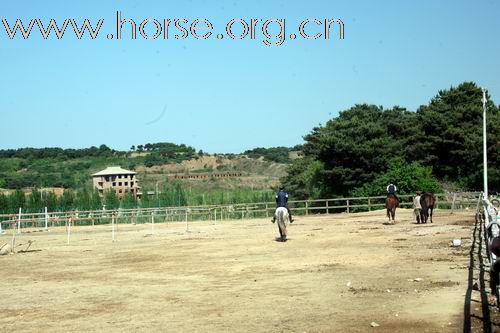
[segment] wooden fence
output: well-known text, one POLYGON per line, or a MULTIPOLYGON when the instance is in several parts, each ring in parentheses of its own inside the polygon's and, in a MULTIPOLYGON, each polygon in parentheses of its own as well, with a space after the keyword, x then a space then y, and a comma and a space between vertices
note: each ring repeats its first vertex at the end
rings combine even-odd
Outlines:
MULTIPOLYGON (((227 205, 197 206, 185 207, 166 207, 86 211, 52 212, 25 213, 20 208, 18 214, 8 214, 0 215, 0 233, 7 228, 17 228, 19 233, 24 228, 43 228, 47 229, 52 226, 90 225, 101 224, 128 223, 136 224, 143 223, 181 222, 210 220, 215 222, 230 219, 258 218, 271 217, 275 209, 275 203, 269 202, 262 203, 250 203, 227 205)), ((345 213, 350 213, 383 209, 385 205, 385 196, 375 196, 373 197, 335 198, 327 199, 289 201, 289 206, 294 215, 303 215, 345 213)), ((436 209, 448 209, 452 214, 455 210, 466 209, 476 209, 481 196, 481 192, 459 192, 435 194, 437 201, 436 209)), ((398 195, 400 202, 400 208, 412 208, 412 195, 398 195)))

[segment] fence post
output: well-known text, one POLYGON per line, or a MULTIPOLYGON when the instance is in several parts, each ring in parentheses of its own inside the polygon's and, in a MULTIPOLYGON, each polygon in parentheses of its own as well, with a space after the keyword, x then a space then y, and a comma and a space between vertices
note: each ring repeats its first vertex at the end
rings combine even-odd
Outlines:
POLYGON ((48 230, 48 211, 46 206, 45 209, 45 230, 48 230))
POLYGON ((116 241, 115 240, 115 215, 113 212, 112 219, 112 242, 116 241))
POLYGON ((268 205, 266 202, 265 209, 266 218, 268 218, 268 205))
POLYGON ((151 234, 155 233, 154 232, 154 211, 151 211, 151 234))
POLYGON ((12 228, 12 238, 11 253, 14 253, 15 245, 15 241, 16 231, 15 224, 12 228))
POLYGON ((329 214, 329 202, 327 198, 326 201, 326 214, 329 214))
POLYGON ((18 221, 18 226, 17 230, 18 228, 17 233, 19 234, 21 233, 20 228, 21 230, 21 222, 22 208, 19 208, 18 221))
POLYGON ((368 211, 371 211, 371 200, 372 199, 368 198, 368 211))
POLYGON ((455 213, 454 212, 455 206, 456 196, 456 192, 455 194, 454 192, 452 201, 451 214, 455 213))
POLYGON ((71 226, 71 220, 72 222, 71 216, 68 221, 67 219, 67 243, 69 246, 70 242, 71 226))
POLYGON ((346 200, 347 211, 348 215, 350 212, 349 199, 346 200))
POLYGON ((185 216, 186 228, 186 232, 189 232, 188 216, 188 211, 186 207, 185 212, 185 216))
POLYGON ((305 207, 306 215, 308 215, 308 201, 305 202, 305 207))

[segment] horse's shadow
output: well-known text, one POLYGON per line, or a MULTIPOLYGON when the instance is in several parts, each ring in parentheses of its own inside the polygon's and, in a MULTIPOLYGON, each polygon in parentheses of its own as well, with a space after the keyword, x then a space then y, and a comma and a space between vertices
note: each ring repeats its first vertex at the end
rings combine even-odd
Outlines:
POLYGON ((291 239, 288 238, 284 240, 281 239, 281 237, 275 237, 274 241, 275 240, 277 242, 286 242, 291 239))

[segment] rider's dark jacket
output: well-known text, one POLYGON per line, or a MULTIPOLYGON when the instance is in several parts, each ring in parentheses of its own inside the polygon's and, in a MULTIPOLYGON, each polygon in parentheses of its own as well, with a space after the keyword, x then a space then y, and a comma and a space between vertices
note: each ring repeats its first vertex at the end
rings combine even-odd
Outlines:
POLYGON ((391 184, 387 186, 387 193, 390 194, 395 194, 396 190, 396 189, 395 185, 391 184))
POLYGON ((288 193, 283 190, 281 190, 277 192, 275 197, 276 199, 277 208, 278 207, 287 207, 288 197, 288 193))

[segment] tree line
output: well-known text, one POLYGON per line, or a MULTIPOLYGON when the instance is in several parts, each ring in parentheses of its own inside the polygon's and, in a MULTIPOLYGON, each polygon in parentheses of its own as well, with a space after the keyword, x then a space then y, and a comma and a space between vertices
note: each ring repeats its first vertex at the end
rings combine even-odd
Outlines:
POLYGON ((89 181, 90 174, 105 168, 110 165, 120 165, 128 169, 134 170, 137 165, 153 166, 168 163, 177 163, 197 156, 194 148, 183 144, 163 143, 147 144, 148 150, 148 155, 131 156, 132 152, 114 150, 103 144, 97 147, 78 149, 46 148, 31 148, 9 149, 0 150, 0 188, 19 189, 29 187, 59 187, 77 189, 82 189, 89 181))
MULTIPOLYGON (((317 126, 304 136, 303 159, 294 160, 283 180, 288 190, 297 199, 359 195, 380 195, 385 193, 385 186, 390 182, 395 182, 400 193, 410 194, 417 190, 440 191, 443 185, 464 190, 479 190, 483 189, 482 106, 482 91, 474 82, 465 82, 455 87, 441 91, 426 105, 420 106, 415 113, 398 106, 386 109, 380 106, 360 104, 343 111, 324 125, 317 126)), ((487 95, 487 138, 489 189, 493 192, 500 192, 500 110, 487 95)))
POLYGON ((142 208, 165 207, 178 207, 187 206, 232 204, 258 202, 272 202, 274 197, 274 192, 270 190, 255 190, 247 188, 228 191, 218 191, 206 192, 185 187, 182 183, 176 182, 163 184, 157 193, 151 189, 144 189, 142 197, 139 201, 128 191, 120 200, 114 191, 107 191, 101 196, 97 191, 88 189, 78 190, 66 190, 59 196, 50 191, 46 191, 35 188, 28 193, 18 189, 9 194, 0 193, 0 214, 16 214, 20 207, 23 212, 34 213, 44 212, 46 206, 49 212, 64 211, 76 211, 101 210, 142 208))

